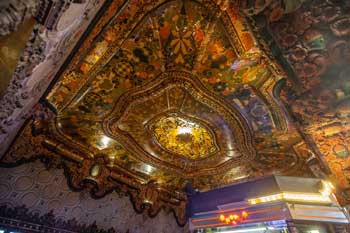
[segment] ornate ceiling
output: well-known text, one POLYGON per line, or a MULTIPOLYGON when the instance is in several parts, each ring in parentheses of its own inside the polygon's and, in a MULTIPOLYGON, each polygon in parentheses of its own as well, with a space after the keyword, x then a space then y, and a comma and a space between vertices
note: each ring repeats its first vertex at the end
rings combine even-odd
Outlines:
MULTIPOLYGON (((179 222, 184 223, 185 187, 188 183, 202 191, 270 174, 280 174, 302 176, 322 176, 329 171, 322 155, 306 132, 316 126, 312 124, 306 127, 293 119, 295 111, 289 109, 290 104, 299 109, 305 102, 293 105, 298 98, 291 99, 288 90, 297 89, 292 74, 288 84, 293 87, 286 89, 283 68, 290 71, 289 61, 298 73, 302 71, 308 75, 311 70, 301 59, 316 63, 313 75, 319 74, 322 70, 316 71, 323 57, 319 54, 308 54, 307 48, 288 44, 291 37, 297 40, 299 32, 283 34, 285 30, 295 28, 283 26, 288 19, 279 21, 283 14, 273 17, 280 5, 270 3, 250 5, 244 2, 239 6, 237 2, 204 0, 196 1, 185 0, 161 1, 114 1, 99 20, 68 66, 45 96, 34 118, 27 123, 2 163, 15 164, 40 157, 51 164, 65 167, 72 188, 80 190, 87 187, 95 197, 101 197, 114 190, 130 194, 136 211, 142 212, 145 208, 152 217, 163 207, 172 209, 179 222), (273 60, 280 55, 288 60, 273 60), (283 50, 283 43, 287 43, 288 51, 283 50), (271 38, 276 35, 276 42, 271 38)), ((298 5, 284 5, 285 12, 296 10, 300 7, 300 0, 298 5)), ((319 37, 307 37, 316 46, 320 45, 319 37)), ((338 146, 341 156, 346 157, 343 149, 338 146)))
POLYGON ((289 4, 276 4, 259 10, 253 6, 247 7, 246 12, 251 15, 250 19, 256 33, 260 35, 260 39, 270 45, 271 55, 278 59, 287 73, 289 82, 282 90, 280 95, 283 102, 292 115, 298 128, 310 147, 313 154, 324 162, 332 174, 330 178, 334 181, 343 192, 343 202, 350 204, 350 173, 349 134, 349 108, 350 104, 349 93, 349 80, 348 76, 350 60, 349 41, 349 35, 350 17, 349 12, 350 6, 349 1, 344 0, 336 1, 321 1, 300 1, 304 4, 294 4, 299 1, 284 1, 289 4))

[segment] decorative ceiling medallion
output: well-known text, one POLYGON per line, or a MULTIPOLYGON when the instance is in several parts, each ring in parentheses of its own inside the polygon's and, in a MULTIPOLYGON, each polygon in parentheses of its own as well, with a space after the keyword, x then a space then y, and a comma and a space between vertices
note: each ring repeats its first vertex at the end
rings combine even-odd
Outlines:
POLYGON ((164 149, 170 151, 168 152, 188 157, 192 159, 203 158, 207 157, 219 150, 216 144, 215 137, 209 128, 205 123, 198 120, 182 114, 179 112, 170 112, 151 120, 151 122, 147 124, 147 127, 157 143, 164 149))
POLYGON ((249 161, 255 157, 255 151, 251 139, 250 128, 238 111, 214 94, 203 87, 196 77, 185 72, 168 72, 162 74, 149 84, 143 87, 127 92, 119 98, 112 112, 104 121, 104 130, 106 135, 117 140, 138 160, 155 167, 175 172, 185 179, 202 175, 217 174, 219 168, 222 173, 239 164, 241 160, 249 161))

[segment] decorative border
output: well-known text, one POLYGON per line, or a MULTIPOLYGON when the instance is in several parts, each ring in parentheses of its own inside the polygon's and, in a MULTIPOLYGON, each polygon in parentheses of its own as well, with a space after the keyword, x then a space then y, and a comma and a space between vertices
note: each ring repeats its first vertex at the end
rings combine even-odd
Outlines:
POLYGON ((26 232, 44 232, 67 233, 89 232, 110 233, 118 233, 113 227, 107 230, 98 228, 95 222, 87 226, 84 224, 80 224, 74 219, 64 221, 56 218, 52 211, 41 216, 37 214, 30 211, 25 205, 17 207, 11 208, 3 204, 0 208, 0 225, 15 231, 20 230, 26 232))
MULTIPOLYGON (((154 142, 163 150, 175 156, 178 156, 186 158, 188 158, 182 155, 172 151, 162 146, 155 137, 151 129, 152 125, 153 125, 163 116, 175 115, 180 117, 181 118, 194 122, 207 130, 211 136, 212 140, 213 138, 213 143, 215 147, 215 151, 208 154, 203 157, 205 158, 198 158, 195 160, 202 160, 213 155, 214 154, 220 151, 220 146, 218 145, 218 141, 213 129, 217 128, 212 124, 203 120, 196 118, 196 117, 185 114, 178 110, 171 109, 158 114, 151 119, 145 123, 145 126, 146 132, 154 138, 154 142)), ((183 101, 187 98, 185 97, 184 96, 183 101)))
MULTIPOLYGON (((203 175, 218 174, 218 171, 224 172, 231 168, 233 164, 240 164, 244 161, 246 162, 254 159, 256 152, 253 145, 252 134, 248 124, 238 110, 227 105, 226 101, 207 90, 199 81, 195 76, 185 72, 175 71, 164 73, 157 77, 155 81, 149 85, 142 88, 135 89, 126 93, 120 97, 113 110, 105 119, 103 123, 104 130, 109 137, 116 138, 130 151, 143 161, 164 169, 170 169, 182 176, 186 178, 203 175), (189 170, 184 171, 184 170, 174 167, 175 160, 168 164, 150 155, 145 151, 129 136, 113 125, 124 113, 125 109, 131 104, 129 101, 135 99, 137 95, 148 96, 148 92, 152 91, 155 89, 165 88, 171 84, 181 86, 187 89, 186 87, 190 87, 194 90, 189 93, 202 101, 199 101, 213 108, 227 120, 236 137, 235 143, 238 148, 239 157, 231 159, 223 163, 212 168, 204 167, 206 168, 194 172, 191 165, 188 166, 189 170)), ((198 160, 197 163, 207 163, 214 158, 209 157, 198 160)))
POLYGON ((145 183, 132 176, 127 170, 117 166, 110 167, 106 159, 103 155, 97 155, 93 158, 85 158, 80 154, 70 148, 67 148, 62 144, 43 134, 48 133, 48 129, 47 121, 32 119, 24 128, 16 142, 4 157, 0 160, 0 167, 12 167, 31 162, 40 159, 48 167, 64 168, 64 173, 67 178, 69 188, 74 191, 88 190, 93 198, 101 198, 113 191, 115 191, 121 194, 129 195, 131 201, 136 212, 141 213, 145 212, 151 217, 155 217, 160 210, 164 209, 173 213, 179 226, 184 226, 186 222, 185 215, 186 196, 173 194, 163 190, 153 183, 145 183), (95 176, 91 173, 91 169, 97 165, 99 166, 99 172, 95 176))

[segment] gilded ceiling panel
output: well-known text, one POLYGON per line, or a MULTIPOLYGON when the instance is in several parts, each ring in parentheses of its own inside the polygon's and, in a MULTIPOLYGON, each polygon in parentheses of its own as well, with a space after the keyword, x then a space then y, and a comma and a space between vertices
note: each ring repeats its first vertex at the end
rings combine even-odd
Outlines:
POLYGON ((256 177, 276 173, 308 176, 312 175, 306 161, 311 157, 310 153, 300 153, 300 148, 308 147, 288 116, 281 104, 275 97, 282 77, 277 64, 266 55, 264 50, 259 48, 244 19, 233 9, 237 5, 224 1, 217 4, 213 1, 135 1, 127 1, 120 9, 114 9, 112 5, 106 14, 112 17, 110 21, 103 17, 86 40, 92 43, 83 43, 82 48, 46 97, 44 102, 54 113, 40 114, 26 126, 4 162, 11 163, 18 159, 18 154, 26 154, 25 160, 47 155, 56 163, 63 164, 70 176, 72 186, 78 189, 88 187, 93 195, 100 197, 114 190, 130 194, 137 211, 147 210, 153 217, 163 205, 172 209, 179 220, 183 220, 186 196, 184 188, 188 183, 202 191, 256 177))

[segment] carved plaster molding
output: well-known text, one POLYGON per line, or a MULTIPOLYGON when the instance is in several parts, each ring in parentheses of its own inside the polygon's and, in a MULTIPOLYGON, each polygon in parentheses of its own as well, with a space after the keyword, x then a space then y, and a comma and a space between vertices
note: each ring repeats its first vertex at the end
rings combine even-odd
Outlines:
POLYGON ((54 232, 58 233, 79 232, 114 232, 118 233, 135 232, 149 232, 161 232, 178 233, 184 230, 177 225, 172 212, 163 210, 156 217, 152 218, 146 217, 145 214, 138 214, 135 212, 128 196, 117 192, 110 193, 109 195, 99 199, 91 198, 87 190, 79 192, 75 192, 75 190, 67 180, 67 171, 61 167, 47 167, 48 163, 44 163, 37 161, 12 168, 0 167, 0 172, 2 175, 0 178, 1 189, 0 208, 0 225, 3 227, 12 227, 22 232, 54 232), (99 230, 87 227, 92 224, 98 226, 99 230), (51 216, 49 219, 44 216, 51 216), (29 182, 20 182, 24 180, 29 182), (115 231, 110 230, 114 228, 115 231))
MULTIPOLYGON (((238 164, 253 160, 256 155, 251 130, 241 114, 237 109, 233 109, 217 96, 207 91, 196 76, 183 72, 167 72, 157 77, 157 81, 152 82, 151 84, 138 89, 134 89, 120 97, 111 114, 104 119, 104 130, 109 137, 117 139, 120 143, 139 159, 155 167, 162 167, 167 170, 176 172, 178 175, 187 179, 203 175, 216 174, 227 171, 238 164), (158 144, 156 139, 149 139, 151 134, 147 128, 151 125, 159 121, 159 117, 169 116, 169 114, 177 114, 178 117, 186 118, 194 123, 209 126, 207 129, 212 132, 210 138, 216 146, 216 150, 204 156, 193 158, 185 153, 185 144, 177 143, 183 145, 174 151, 170 151, 160 144, 158 144), (143 106, 146 108, 150 108, 148 104, 156 102, 161 106, 161 98, 168 99, 168 106, 160 107, 148 113, 143 113, 143 117, 139 123, 135 123, 137 117, 137 110, 143 106), (200 110, 199 112, 207 114, 208 117, 201 116, 192 110, 193 106, 200 110), (177 96, 176 103, 172 103, 173 95, 177 96), (224 130, 229 129, 230 134, 224 130), (142 122, 147 122, 145 127, 142 122), (221 119, 216 121, 211 119, 221 119), (222 159, 227 156, 227 160, 222 159)), ((168 134, 166 137, 171 141, 168 134)))
POLYGON ((95 222, 87 226, 79 223, 76 219, 72 219, 67 221, 63 221, 55 216, 52 211, 44 215, 40 216, 36 213, 32 211, 24 205, 17 207, 13 208, 5 205, 0 205, 0 224, 3 226, 8 227, 12 229, 16 229, 26 231, 28 230, 32 232, 54 232, 61 233, 84 232, 89 232, 112 233, 118 233, 115 229, 111 228, 107 230, 101 229, 98 228, 95 222))
POLYGON ((181 227, 186 223, 185 215, 186 197, 182 194, 173 194, 166 191, 155 182, 141 182, 126 170, 119 170, 117 166, 111 165, 108 157, 102 154, 91 157, 86 157, 81 151, 67 147, 64 143, 58 141, 51 137, 43 136, 51 131, 48 128, 49 121, 55 116, 49 109, 39 105, 35 113, 30 121, 23 130, 19 138, 6 155, 0 161, 0 167, 15 167, 22 164, 32 162, 39 159, 49 168, 64 168, 70 188, 75 191, 85 191, 90 193, 93 198, 101 198, 114 191, 120 194, 129 196, 134 208, 137 213, 144 213, 153 218, 163 209, 169 212, 173 212, 177 222, 181 227))
POLYGON ((0 35, 3 36, 17 30, 18 25, 24 21, 36 15, 36 13, 39 7, 40 1, 32 0, 5 0, 0 3, 0 35))
POLYGON ((71 3, 71 1, 64 1, 64 5, 60 4, 59 11, 55 11, 45 7, 41 10, 50 10, 49 14, 46 18, 40 17, 38 20, 45 25, 40 24, 36 25, 21 58, 8 88, 0 102, 0 155, 4 154, 5 151, 21 126, 25 120, 31 113, 31 109, 39 100, 65 59, 70 53, 74 46, 104 2, 97 0, 91 0, 81 3, 71 3))

